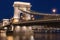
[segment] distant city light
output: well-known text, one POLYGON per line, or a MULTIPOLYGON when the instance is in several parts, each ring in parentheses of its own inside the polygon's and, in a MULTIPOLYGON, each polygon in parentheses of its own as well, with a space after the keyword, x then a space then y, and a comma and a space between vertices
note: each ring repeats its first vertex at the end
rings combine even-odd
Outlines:
POLYGON ((56 11, 56 9, 53 9, 52 12, 55 13, 56 11))

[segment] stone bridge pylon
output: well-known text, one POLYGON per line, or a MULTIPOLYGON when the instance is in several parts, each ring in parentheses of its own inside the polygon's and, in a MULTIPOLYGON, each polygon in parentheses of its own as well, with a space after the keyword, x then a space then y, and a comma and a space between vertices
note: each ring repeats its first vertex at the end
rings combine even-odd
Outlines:
POLYGON ((13 6, 14 8, 14 17, 13 15, 14 22, 19 22, 20 19, 26 20, 30 20, 31 19, 30 14, 27 14, 21 11, 21 10, 30 12, 31 4, 26 2, 14 2, 13 6), (24 16, 21 16, 21 12, 23 15, 24 16))
POLYGON ((23 11, 27 11, 30 12, 31 4, 26 2, 14 2, 13 6, 14 8, 14 12, 13 21, 13 25, 14 23, 13 28, 14 26, 13 32, 14 36, 14 40, 32 40, 33 38, 33 31, 31 26, 22 26, 18 24, 19 25, 14 24, 15 23, 19 23, 22 18, 23 20, 27 21, 31 19, 31 15, 29 14, 27 14, 24 12, 23 11), (20 10, 24 10, 22 11, 20 10), (21 16, 21 14, 22 14, 22 15, 21 16))

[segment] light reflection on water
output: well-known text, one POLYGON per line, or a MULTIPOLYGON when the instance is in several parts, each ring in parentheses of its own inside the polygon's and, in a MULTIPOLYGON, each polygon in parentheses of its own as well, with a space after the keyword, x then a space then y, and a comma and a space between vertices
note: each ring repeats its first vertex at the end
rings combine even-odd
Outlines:
POLYGON ((35 40, 60 40, 60 33, 37 33, 39 34, 35 34, 35 40))
POLYGON ((13 40, 13 36, 7 36, 7 40, 13 40))
MULTIPOLYGON (((31 38, 28 40, 60 40, 60 33, 34 33, 34 38, 32 35, 31 38)), ((19 40, 21 38, 18 34, 18 36, 14 35, 17 37, 11 36, 13 35, 7 36, 5 35, 5 31, 4 33, 0 33, 0 40, 6 40, 7 37, 7 40, 19 40), (3 34, 4 34, 4 35, 3 36, 3 34)), ((24 38, 25 38, 25 37, 24 36, 24 38)), ((24 39, 23 38, 23 40, 24 40, 24 39)))
MULTIPOLYGON (((30 39, 33 40, 60 40, 60 33, 54 34, 56 33, 50 34, 51 33, 47 34, 41 33, 43 34, 35 34, 35 39, 32 39, 33 37, 30 39)), ((7 39, 9 40, 13 40, 13 36, 7 36, 7 39)), ((15 37, 15 39, 16 39, 16 38, 15 37)), ((17 37, 17 39, 18 39, 18 38, 17 37)))
MULTIPOLYGON (((7 40, 13 40, 13 37, 14 36, 7 36, 7 40)), ((31 36, 30 40, 34 40, 33 36, 31 36)), ((19 37, 16 37, 14 40, 19 40, 19 37)))

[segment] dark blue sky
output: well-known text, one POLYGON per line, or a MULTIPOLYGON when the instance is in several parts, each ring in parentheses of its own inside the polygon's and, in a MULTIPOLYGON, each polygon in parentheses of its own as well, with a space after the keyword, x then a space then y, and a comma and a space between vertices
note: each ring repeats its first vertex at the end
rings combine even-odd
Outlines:
POLYGON ((14 2, 15 1, 19 1, 30 2, 32 6, 32 8, 31 9, 39 12, 46 13, 53 13, 50 11, 54 8, 58 9, 57 10, 57 13, 60 13, 60 0, 0 0, 0 19, 6 18, 10 18, 13 17, 14 11, 13 6, 12 6, 14 2))

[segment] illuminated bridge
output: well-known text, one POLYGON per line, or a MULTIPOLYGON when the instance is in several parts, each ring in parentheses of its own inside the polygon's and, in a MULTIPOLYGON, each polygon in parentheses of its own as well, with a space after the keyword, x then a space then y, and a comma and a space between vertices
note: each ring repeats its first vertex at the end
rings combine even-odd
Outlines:
MULTIPOLYGON (((52 39, 55 38, 54 35, 55 34, 51 35, 53 33, 59 33, 60 31, 60 14, 54 14, 44 13, 40 13, 35 11, 31 11, 30 8, 31 8, 31 4, 26 2, 14 2, 13 6, 14 8, 14 16, 10 19, 4 19, 1 21, 0 22, 0 36, 4 35, 2 36, 6 37, 6 34, 10 35, 9 34, 13 35, 14 39, 15 40, 35 40, 33 39, 37 40, 42 39, 40 40, 56 40, 57 38, 57 40, 60 38, 58 37, 59 38, 56 37, 56 39, 52 39), (37 18, 36 19, 36 17, 37 17, 37 18), (11 33, 10 34, 10 32, 11 32, 11 33), (2 33, 3 33, 4 34, 2 34, 2 33), (44 33, 45 33, 45 34, 44 35, 44 33), (51 36, 52 36, 52 37, 51 38, 51 36), (44 38, 45 38, 46 39, 44 39, 44 38)), ((59 35, 55 35, 57 36, 59 35)), ((7 38, 5 38, 5 39, 6 39, 7 38)), ((3 38, 3 40, 4 40, 4 39, 3 38)))

